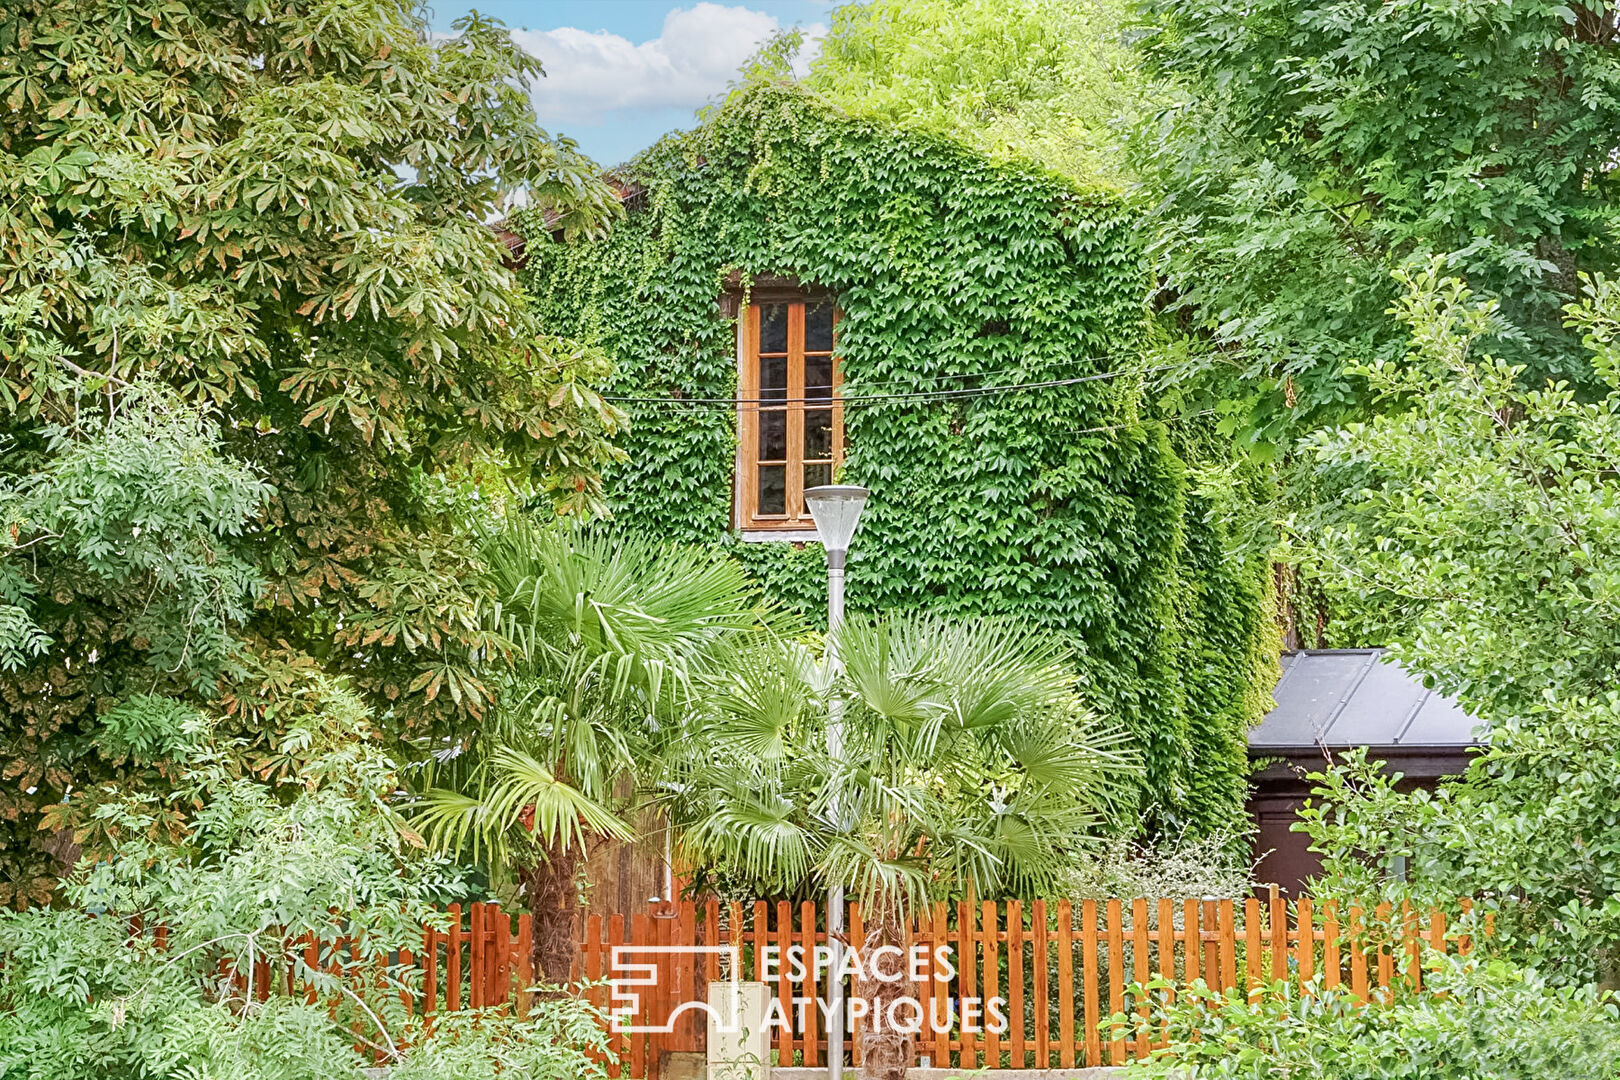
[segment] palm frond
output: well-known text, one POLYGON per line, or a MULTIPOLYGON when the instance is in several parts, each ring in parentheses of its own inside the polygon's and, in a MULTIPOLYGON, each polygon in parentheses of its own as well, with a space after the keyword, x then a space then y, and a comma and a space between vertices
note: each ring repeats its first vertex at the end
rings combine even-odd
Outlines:
POLYGON ((503 747, 496 750, 490 757, 490 770, 494 783, 485 799, 502 828, 509 829, 521 823, 525 813, 532 814, 532 824, 526 826, 543 842, 566 849, 572 844, 583 845, 589 835, 624 841, 634 838, 634 830, 601 803, 555 777, 550 769, 534 758, 522 752, 503 747))
POLYGON ((889 907, 908 913, 926 902, 930 885, 928 869, 921 860, 906 858, 886 858, 869 845, 849 836, 837 836, 830 841, 817 861, 815 869, 820 880, 840 883, 857 897, 863 908, 868 910, 889 907))
POLYGON ((474 794, 438 788, 424 793, 410 817, 431 848, 504 861, 512 840, 526 832, 543 844, 565 850, 594 836, 625 841, 633 838, 634 830, 604 805, 558 779, 542 763, 522 752, 500 747, 485 763, 474 794))
POLYGON ((778 799, 742 796, 721 800, 708 814, 688 825, 681 849, 700 865, 724 865, 759 885, 777 888, 796 887, 810 872, 815 851, 815 837, 804 826, 794 804, 778 799))

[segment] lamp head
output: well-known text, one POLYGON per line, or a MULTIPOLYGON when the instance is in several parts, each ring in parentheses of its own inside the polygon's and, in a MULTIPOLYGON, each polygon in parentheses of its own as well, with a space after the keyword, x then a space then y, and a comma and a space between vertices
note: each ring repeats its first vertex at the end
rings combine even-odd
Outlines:
POLYGON ((867 489, 854 485, 822 485, 805 489, 804 494, 805 501, 815 522, 820 539, 828 555, 830 566, 841 568, 869 493, 867 489))

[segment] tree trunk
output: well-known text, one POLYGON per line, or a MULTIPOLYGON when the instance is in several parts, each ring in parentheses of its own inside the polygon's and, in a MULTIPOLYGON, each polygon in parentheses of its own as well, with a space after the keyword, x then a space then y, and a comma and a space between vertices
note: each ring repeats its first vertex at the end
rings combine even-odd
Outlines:
POLYGON ((907 1031, 897 1031, 890 1018, 898 1019, 900 1027, 908 1027, 914 1018, 926 1024, 927 1018, 919 1015, 917 1006, 900 1005, 891 1015, 891 1003, 908 998, 918 1001, 917 989, 910 980, 905 951, 907 946, 904 917, 898 905, 890 901, 874 905, 861 951, 862 973, 856 984, 856 996, 868 1004, 869 1012, 862 1024, 860 1043, 862 1053, 861 1080, 904 1080, 914 1060, 915 1036, 907 1031), (878 953, 885 945, 897 950, 878 953))
POLYGON ((570 982, 578 955, 577 920, 579 905, 576 877, 583 854, 577 842, 565 849, 556 844, 548 846, 541 862, 518 871, 531 917, 532 943, 532 959, 537 977, 546 984, 560 987, 570 982))

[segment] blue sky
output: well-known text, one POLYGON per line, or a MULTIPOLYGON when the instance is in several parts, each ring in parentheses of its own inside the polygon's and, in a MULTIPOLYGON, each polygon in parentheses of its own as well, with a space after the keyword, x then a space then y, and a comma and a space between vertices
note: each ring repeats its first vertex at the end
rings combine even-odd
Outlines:
POLYGON ((800 25, 814 38, 824 30, 837 3, 816 0, 486 0, 476 3, 443 1, 433 4, 433 28, 442 31, 471 8, 499 18, 514 30, 514 37, 543 63, 548 73, 532 90, 538 118, 551 133, 573 136, 585 151, 603 165, 620 164, 670 130, 692 126, 695 111, 722 90, 758 44, 779 28, 800 25))

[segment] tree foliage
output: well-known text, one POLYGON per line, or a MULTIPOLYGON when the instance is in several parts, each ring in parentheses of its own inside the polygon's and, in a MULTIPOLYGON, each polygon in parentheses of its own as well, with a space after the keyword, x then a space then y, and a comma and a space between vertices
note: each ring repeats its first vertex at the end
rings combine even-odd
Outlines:
POLYGON ((873 490, 849 564, 850 604, 863 611, 925 607, 941 615, 1014 615, 1071 636, 1090 705, 1128 730, 1142 754, 1148 820, 1172 831, 1234 823, 1241 813, 1245 727, 1265 709, 1254 688, 1273 661, 1266 566, 1228 524, 1245 479, 1230 463, 1230 449, 1191 430, 1149 422, 1138 368, 1146 326, 1143 269, 1125 205, 1110 195, 1078 189, 1026 164, 994 162, 947 140, 840 113, 801 87, 758 82, 736 92, 693 133, 667 139, 632 167, 636 208, 603 240, 573 245, 551 242, 541 221, 528 219, 527 279, 547 320, 615 357, 613 388, 635 420, 625 445, 631 461, 608 469, 614 515, 625 525, 700 544, 728 544, 778 602, 818 620, 826 602, 820 550, 730 541, 735 454, 736 324, 718 304, 727 276, 788 275, 836 294, 848 448, 843 477, 873 490), (856 401, 860 396, 965 389, 1080 378, 1076 384, 941 400, 856 401))
POLYGON ((1361 369, 1381 415, 1303 440, 1293 526, 1303 556, 1338 608, 1355 611, 1367 628, 1440 686, 1487 716, 1526 715, 1547 702, 1607 692, 1620 656, 1620 578, 1613 569, 1620 550, 1620 486, 1615 471, 1620 452, 1620 289, 1608 278, 1588 279, 1583 299, 1567 306, 1568 327, 1589 345, 1589 364, 1611 393, 1585 402, 1566 384, 1546 384, 1487 350, 1505 325, 1498 300, 1476 298, 1462 283, 1431 268, 1408 283, 1396 314, 1410 328, 1414 352, 1404 363, 1376 362, 1361 369))
MULTIPOLYGON (((703 686, 705 707, 684 730, 666 786, 671 817, 689 866, 710 868, 756 895, 802 894, 812 884, 845 886, 861 900, 866 938, 855 943, 867 958, 906 944, 906 915, 929 899, 1035 894, 1051 888, 1113 814, 1134 762, 1116 733, 1087 714, 1077 697, 1061 638, 1014 620, 955 620, 906 614, 852 619, 835 632, 823 658, 785 641, 747 644, 703 686)), ((880 1080, 903 1077, 913 1059, 912 1037, 876 1023, 860 1034, 862 1077, 880 1080)), ((873 959, 854 990, 880 1015, 890 999, 905 996, 902 971, 874 975, 873 959)))
POLYGON ((1444 257, 1448 270, 1499 301, 1514 330, 1494 342, 1498 354, 1535 372, 1591 385, 1578 340, 1561 328, 1561 308, 1578 294, 1578 272, 1608 270, 1615 263, 1617 193, 1610 174, 1620 122, 1620 68, 1615 65, 1616 15, 1610 4, 1498 3, 1488 0, 1368 5, 1337 0, 1270 0, 1244 7, 1213 0, 1149 2, 1143 57, 1162 85, 1163 107, 1140 128, 1134 165, 1159 201, 1152 251, 1162 279, 1161 300, 1187 333, 1194 366, 1213 373, 1211 394, 1234 430, 1254 439, 1285 443, 1295 429, 1338 420, 1365 404, 1347 363, 1399 359, 1407 349, 1405 331, 1384 312, 1396 295, 1390 272, 1410 260, 1444 257))
MULTIPOLYGON (((1431 792, 1401 792, 1396 778, 1361 760, 1323 776, 1303 826, 1326 857, 1324 888, 1364 898, 1380 892, 1425 905, 1470 896, 1496 915, 1495 943, 1559 981, 1620 980, 1620 700, 1615 697, 1617 580, 1611 568, 1620 552, 1617 393, 1586 403, 1565 386, 1541 384, 1483 349, 1502 319, 1496 302, 1477 299, 1459 282, 1431 271, 1411 281, 1399 314, 1410 324, 1416 351, 1406 365, 1372 364, 1365 372, 1388 412, 1306 442, 1311 480, 1348 497, 1297 516, 1298 541, 1329 588, 1362 595, 1363 622, 1434 686, 1457 696, 1487 722, 1488 745, 1461 779, 1431 792)), ((1620 392, 1620 293, 1609 279, 1593 278, 1565 316, 1590 347, 1592 369, 1620 392)))
MULTIPOLYGON (((88 737, 96 714, 133 693, 177 693, 213 679, 221 654, 219 628, 239 618, 248 581, 258 582, 260 605, 240 631, 261 662, 221 691, 238 723, 273 727, 275 689, 262 667, 313 663, 347 671, 395 725, 434 724, 481 711, 488 695, 469 658, 493 643, 472 621, 460 519, 503 498, 588 513, 601 499, 596 473, 621 418, 586 385, 606 371, 601 355, 542 334, 485 220, 520 189, 572 234, 599 231, 617 205, 573 146, 537 130, 523 85, 540 71, 494 22, 472 16, 438 37, 405 0, 307 0, 218 4, 21 0, 0 12, 0 472, 7 490, 31 500, 33 542, 60 525, 68 533, 3 556, 8 670, 0 679, 0 771, 8 778, 0 814, 28 833, 40 808, 111 767, 88 737), (137 415, 160 398, 130 391, 156 381, 206 413, 212 431, 137 415), (143 450, 129 438, 147 422, 155 441, 143 450), (89 437, 101 413, 115 418, 103 437, 89 437), (206 612, 192 593, 213 590, 206 612), (92 561, 130 559, 120 571, 92 561)), ((0 901, 48 888, 40 867, 7 866, 0 901)))
POLYGON ((1124 4, 1109 0, 877 0, 838 7, 806 84, 850 112, 950 136, 996 157, 1032 160, 1082 182, 1121 187, 1125 181, 1122 146, 1130 118, 1141 106, 1145 85, 1124 35, 1130 12, 1124 4))
POLYGON ((815 883, 843 882, 873 910, 970 895, 1040 895, 1078 858, 1085 841, 1106 824, 1134 764, 1121 739, 1080 704, 1061 639, 1012 620, 948 620, 921 614, 854 617, 835 634, 827 656, 818 658, 790 641, 743 642, 738 656, 703 680, 705 708, 693 715, 689 735, 674 754, 668 803, 692 865, 733 875, 761 895, 801 892, 815 883), (829 703, 837 698, 841 712, 840 747, 828 748, 829 703))
POLYGON ((581 1001, 542 1003, 525 1020, 497 1010, 440 1017, 432 1040, 406 1007, 405 996, 420 990, 394 957, 420 946, 422 927, 436 919, 436 905, 462 893, 459 871, 427 853, 391 805, 399 777, 379 750, 362 704, 325 676, 311 675, 301 685, 303 705, 287 736, 303 743, 304 766, 288 779, 286 797, 237 765, 239 753, 214 719, 196 711, 170 733, 178 774, 171 793, 108 788, 96 805, 95 820, 107 831, 109 858, 82 864, 65 886, 69 906, 0 913, 0 1079, 100 1080, 158 1076, 248 1076, 270 1080, 359 1079, 376 1055, 390 1064, 392 1074, 422 1080, 491 1075, 506 1069, 541 1080, 605 1077, 605 1068, 590 1055, 606 1048, 601 1017, 581 1001), (277 973, 268 986, 252 982, 266 970, 277 973))

